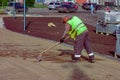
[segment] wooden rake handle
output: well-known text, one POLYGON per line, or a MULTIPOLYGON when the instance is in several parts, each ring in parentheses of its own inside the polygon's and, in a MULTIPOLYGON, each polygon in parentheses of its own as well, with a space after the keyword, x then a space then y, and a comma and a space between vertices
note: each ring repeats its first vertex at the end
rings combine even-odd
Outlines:
MULTIPOLYGON (((46 52, 52 48, 58 45, 59 44, 61 43, 59 42, 56 43, 50 47, 39 53, 38 58, 37 56, 37 60, 39 63, 42 59, 42 54, 46 52)), ((68 39, 69 37, 68 35, 64 40, 68 39)))
MULTIPOLYGON (((50 47, 39 53, 40 54, 42 54, 54 47, 58 45, 59 44, 61 43, 59 42, 56 43, 50 47)), ((68 35, 64 40, 66 40, 70 37, 68 35)))
POLYGON ((50 47, 39 53, 40 54, 42 54, 46 52, 52 48, 58 45, 59 44, 61 43, 59 42, 56 43, 50 47))

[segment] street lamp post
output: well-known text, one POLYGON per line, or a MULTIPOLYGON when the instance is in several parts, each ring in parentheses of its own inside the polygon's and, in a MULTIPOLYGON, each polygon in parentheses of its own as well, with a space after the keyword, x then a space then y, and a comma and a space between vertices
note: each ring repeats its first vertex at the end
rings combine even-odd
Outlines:
POLYGON ((13 18, 15 19, 16 18, 15 14, 16 16, 15 4, 15 0, 13 3, 13 9, 12 14, 13 12, 13 18))
POLYGON ((24 0, 24 15, 23 13, 24 19, 24 32, 26 29, 26 0, 24 0))

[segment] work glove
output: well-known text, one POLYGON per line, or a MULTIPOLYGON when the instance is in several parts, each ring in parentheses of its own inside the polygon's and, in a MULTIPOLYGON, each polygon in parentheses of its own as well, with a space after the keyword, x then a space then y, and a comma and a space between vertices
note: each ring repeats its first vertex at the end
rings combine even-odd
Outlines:
POLYGON ((64 42, 64 38, 61 38, 59 42, 62 43, 64 42))

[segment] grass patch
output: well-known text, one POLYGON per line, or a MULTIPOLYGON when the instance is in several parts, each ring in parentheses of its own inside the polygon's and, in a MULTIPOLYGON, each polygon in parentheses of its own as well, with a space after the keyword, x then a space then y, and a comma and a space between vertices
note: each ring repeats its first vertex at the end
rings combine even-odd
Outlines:
POLYGON ((0 14, 5 14, 4 9, 0 9, 0 14))
POLYGON ((34 8, 47 8, 48 6, 49 5, 43 4, 45 5, 41 4, 36 4, 35 3, 34 8))

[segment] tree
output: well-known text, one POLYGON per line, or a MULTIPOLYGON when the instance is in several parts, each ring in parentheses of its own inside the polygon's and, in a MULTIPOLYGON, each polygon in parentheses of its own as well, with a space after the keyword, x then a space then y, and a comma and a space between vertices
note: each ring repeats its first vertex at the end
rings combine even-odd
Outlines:
MULTIPOLYGON (((26 0, 26 6, 31 7, 33 7, 35 2, 35 0, 26 0)), ((16 1, 14 0, 0 0, 0 6, 6 6, 9 1, 16 1)))
POLYGON ((29 7, 33 7, 35 2, 35 0, 26 0, 26 5, 29 7))
POLYGON ((0 0, 0 7, 1 5, 3 9, 3 6, 6 6, 9 0, 0 0))

